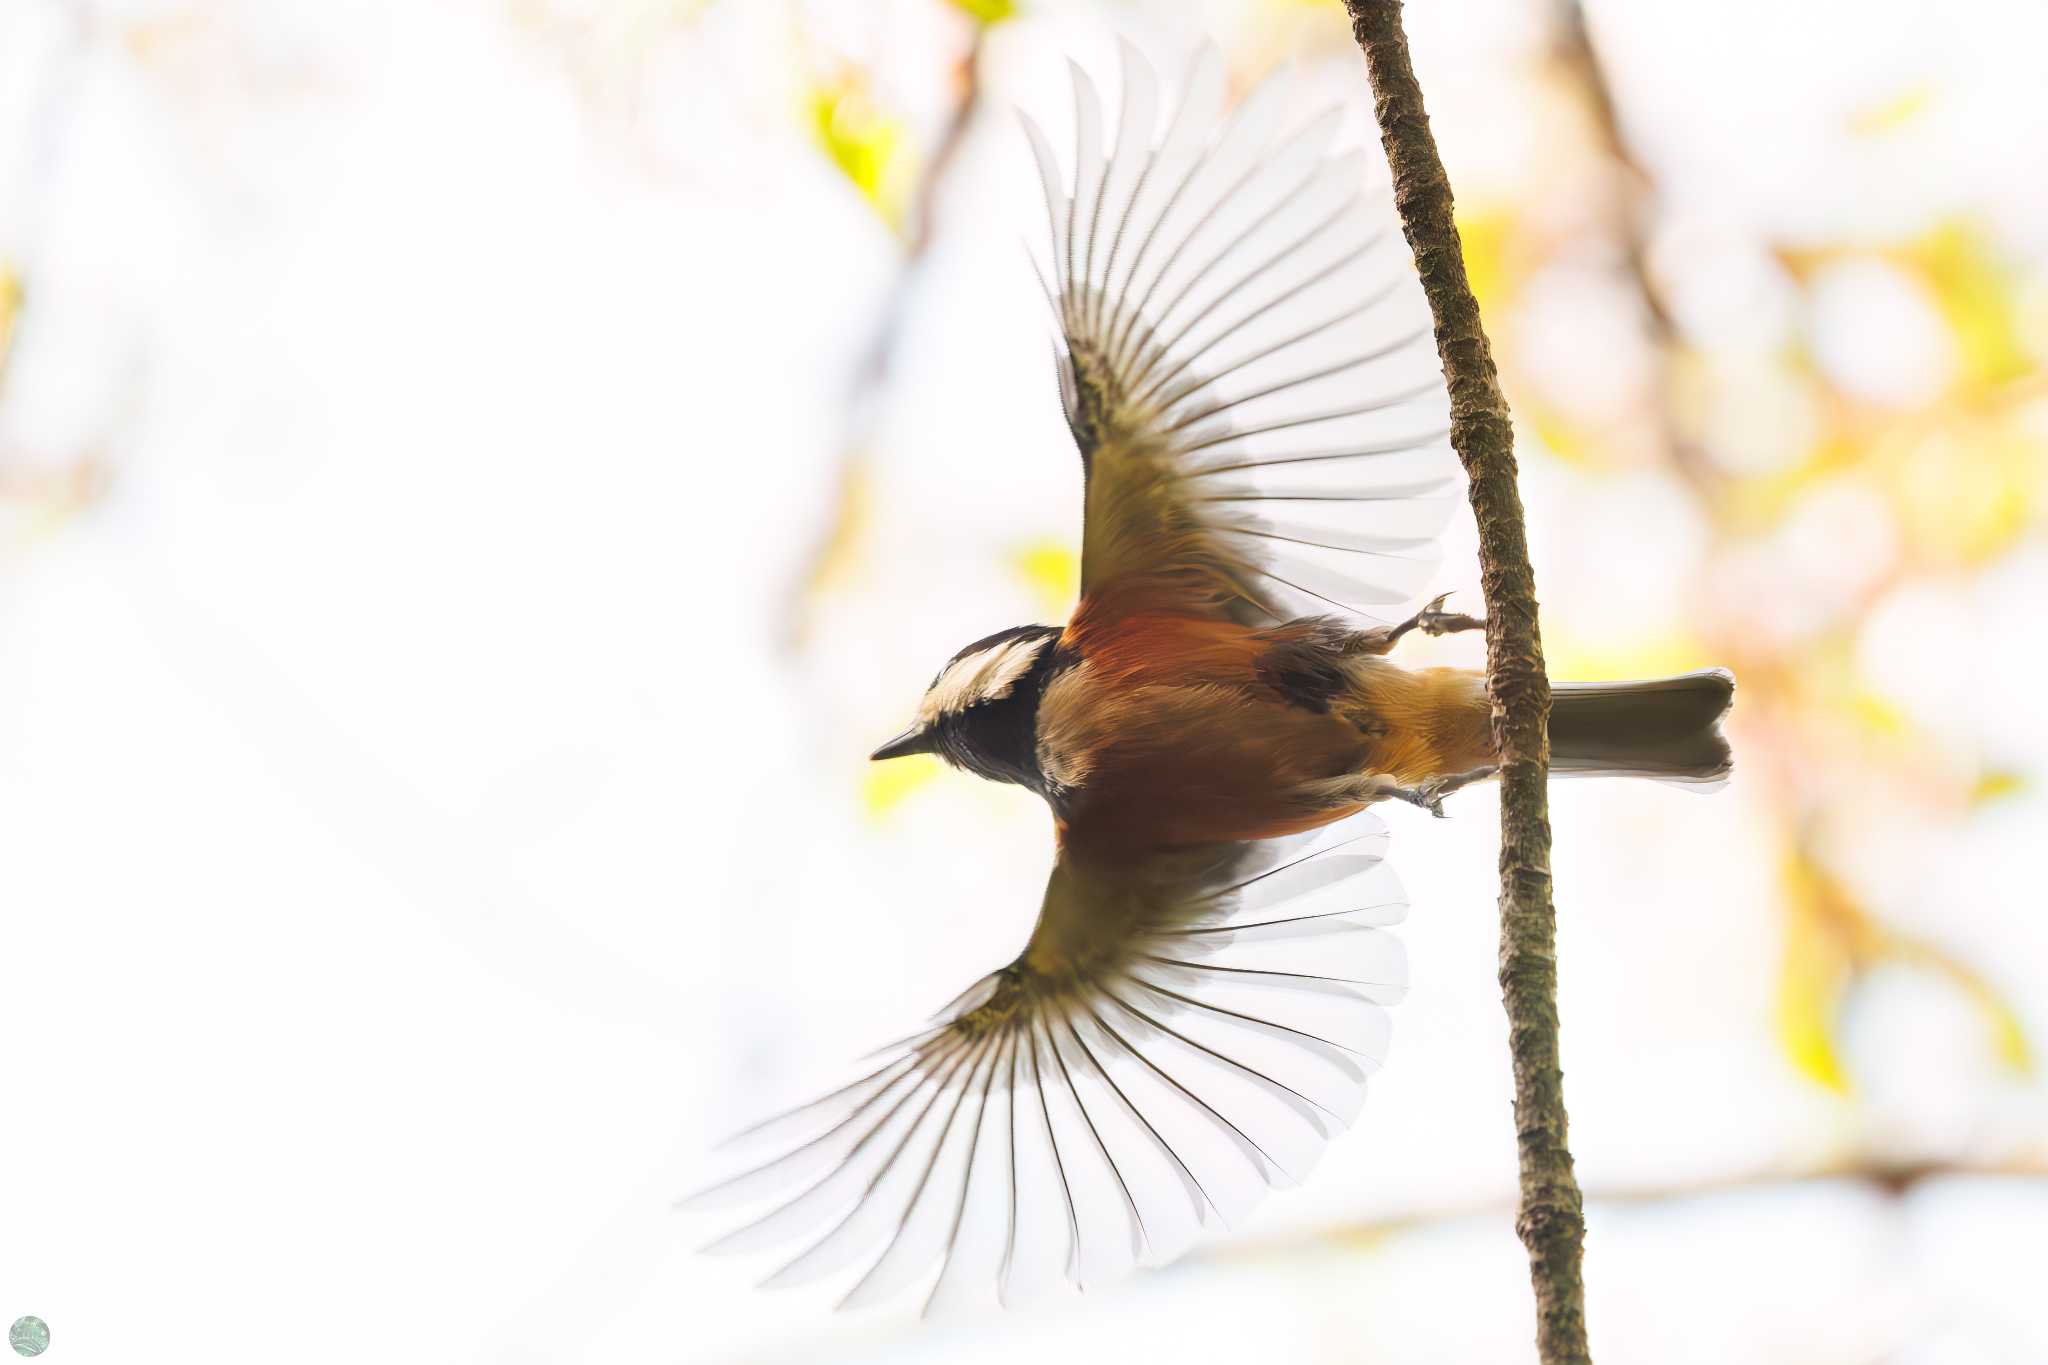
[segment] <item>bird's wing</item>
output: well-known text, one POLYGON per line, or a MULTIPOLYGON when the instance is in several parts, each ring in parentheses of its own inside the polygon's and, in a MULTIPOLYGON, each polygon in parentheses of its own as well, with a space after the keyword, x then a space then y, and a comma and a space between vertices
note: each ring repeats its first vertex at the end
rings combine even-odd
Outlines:
POLYGON ((1013 1303, 1065 1280, 1082 1287, 1181 1254, 1209 1224, 1236 1225, 1270 1186, 1300 1181, 1328 1140, 1352 1122, 1388 1038, 1385 1006, 1400 997, 1406 966, 1398 941, 1384 931, 1406 908, 1399 884, 1383 861, 1385 827, 1364 814, 1315 835, 1165 855, 1110 869, 1061 853, 1030 943, 1016 961, 980 981, 858 1082, 741 1135, 750 1144, 776 1143, 781 1154, 693 1198, 695 1205, 771 1201, 767 1211, 712 1245, 716 1251, 799 1248, 766 1283, 782 1286, 865 1265, 841 1306, 869 1303, 933 1274, 926 1309, 977 1296, 1013 1303))
POLYGON ((1201 50, 1156 137, 1158 84, 1142 58, 1126 45, 1115 142, 1105 150, 1104 114, 1092 83, 1077 67, 1072 174, 1035 123, 1024 119, 1046 198, 1051 250, 1038 265, 1059 333, 1056 360, 1064 407, 1084 462, 1087 489, 1081 590, 1096 615, 1166 609, 1260 623, 1341 609, 1365 613, 1414 598, 1435 564, 1434 543, 1451 508, 1456 466, 1448 444, 1448 403, 1419 286, 1376 152, 1329 153, 1342 113, 1334 108, 1290 131, 1282 125, 1288 82, 1274 77, 1225 118, 1222 63, 1212 47, 1201 50))

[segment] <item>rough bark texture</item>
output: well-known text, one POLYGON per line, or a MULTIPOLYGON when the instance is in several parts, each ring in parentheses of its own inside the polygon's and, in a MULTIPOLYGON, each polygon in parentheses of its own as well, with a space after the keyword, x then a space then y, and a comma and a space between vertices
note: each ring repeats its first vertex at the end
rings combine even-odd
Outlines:
POLYGON ((1451 440, 1466 470, 1478 531, 1487 622, 1488 687, 1501 757, 1500 980, 1510 1027, 1520 1174, 1519 1233, 1528 1251, 1537 1310, 1537 1345, 1544 1365, 1589 1361, 1580 1270, 1584 1212, 1568 1146, 1558 1039, 1555 942, 1547 803, 1549 683, 1542 659, 1535 594, 1518 491, 1509 415, 1464 266, 1450 188, 1434 143, 1403 33, 1399 0, 1346 0, 1374 91, 1377 120, 1393 176, 1394 200, 1424 285, 1451 400, 1451 440))

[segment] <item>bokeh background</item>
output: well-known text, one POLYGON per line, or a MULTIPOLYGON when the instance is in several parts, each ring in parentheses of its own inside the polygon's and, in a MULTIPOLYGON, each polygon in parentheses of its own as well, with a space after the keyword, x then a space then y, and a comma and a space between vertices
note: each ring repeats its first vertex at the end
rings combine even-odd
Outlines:
MULTIPOLYGON (((748 1288, 767 1267, 694 1255, 723 1226, 670 1206, 719 1171, 716 1138, 824 1084, 1014 952, 1034 913, 1051 843, 1036 800, 916 761, 866 764, 952 649, 1001 625, 1064 618, 1074 590, 1080 486, 1021 249, 1032 183, 1011 109, 1061 112, 1067 54, 1107 76, 1116 32, 1169 68, 1206 33, 1245 87, 1283 61, 1370 137, 1362 68, 1335 0, 363 0, 8 0, 0 9, 0 898, 0 1318, 43 1316, 54 1361, 1512 1361, 1533 1359, 1494 947, 1492 792, 1460 794, 1446 822, 1392 812, 1413 985, 1364 1118, 1306 1186, 1181 1265, 1042 1311, 918 1324, 914 1302, 857 1317, 748 1288)), ((2048 9, 2034 3, 1442 0, 1407 15, 1476 283, 1514 407, 1549 659, 1561 679, 1732 666, 1737 778, 1711 799, 1657 786, 1559 785, 1553 793, 1567 1092, 1589 1223, 1586 1275, 1598 1359, 1944 1365, 2047 1361, 2048 921, 2040 862, 2048 821, 2048 378, 2048 9)), ((1478 600, 1469 517, 1452 529, 1440 584, 1478 600)), ((1477 662, 1470 640, 1418 643, 1415 654, 1477 662)))

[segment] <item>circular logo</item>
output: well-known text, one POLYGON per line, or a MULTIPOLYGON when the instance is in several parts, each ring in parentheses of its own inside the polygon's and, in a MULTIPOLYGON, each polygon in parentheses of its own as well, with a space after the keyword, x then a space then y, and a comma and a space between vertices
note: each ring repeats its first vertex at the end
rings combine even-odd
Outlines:
POLYGON ((32 1357, 40 1354, 50 1345, 50 1332, 48 1326, 40 1319, 30 1314, 15 1320, 9 1329, 8 1338, 9 1344, 18 1355, 32 1357))

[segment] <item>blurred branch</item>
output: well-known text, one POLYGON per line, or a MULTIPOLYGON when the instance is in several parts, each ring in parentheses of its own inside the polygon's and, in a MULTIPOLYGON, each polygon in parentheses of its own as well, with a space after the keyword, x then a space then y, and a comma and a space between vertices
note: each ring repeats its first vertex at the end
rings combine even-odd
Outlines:
POLYGON ((1664 450, 1674 469, 1703 493, 1709 490, 1714 470, 1701 448, 1676 419, 1671 366, 1683 344, 1649 264, 1648 224, 1653 181, 1632 151, 1622 131, 1611 85, 1590 36, 1581 0, 1555 0, 1556 56, 1585 94, 1599 144, 1614 172, 1608 202, 1612 207, 1612 231, 1622 255, 1624 268, 1643 308, 1651 346, 1656 392, 1653 415, 1664 450))
MULTIPOLYGON (((24 126, 27 169, 16 199, 11 236, 0 244, 0 405, 6 401, 16 352, 28 323, 31 304, 38 298, 29 282, 41 260, 45 221, 66 138, 75 115, 83 73, 98 33, 93 15, 81 6, 60 9, 66 27, 40 65, 41 77, 24 126)), ((19 450, 0 446, 0 550, 13 550, 100 498, 111 482, 111 467, 98 443, 92 448, 60 460, 29 463, 19 450)))
POLYGON ((880 317, 862 353, 847 400, 847 418, 829 515, 796 579, 786 608, 783 638, 787 647, 800 646, 808 630, 809 610, 818 590, 857 537, 865 505, 866 465, 875 412, 885 389, 907 307, 932 239, 941 192, 971 123, 979 96, 985 27, 978 24, 953 73, 954 99, 945 124, 922 171, 903 224, 903 252, 880 317))
POLYGON ((1622 193, 1616 196, 1618 233, 1630 272, 1638 284, 1655 335, 1661 345, 1675 335, 1674 325, 1648 270, 1644 201, 1652 183, 1623 137, 1611 87, 1590 38, 1581 0, 1556 0, 1557 55, 1578 79, 1587 98, 1604 151, 1619 169, 1622 193))
POLYGON ((1482 584, 1487 610, 1488 687, 1501 770, 1500 979, 1511 1030, 1521 1201, 1516 1226, 1528 1252, 1537 1307, 1537 1346, 1545 1365, 1588 1361, 1581 1266, 1584 1219, 1569 1148, 1558 1039, 1554 910, 1551 897, 1547 727, 1551 693, 1541 654, 1538 611, 1517 484, 1510 417, 1466 271, 1454 218, 1451 190, 1434 142, 1402 29, 1400 0, 1346 0, 1356 38, 1364 52, 1400 218, 1428 299, 1451 404, 1451 439, 1468 475, 1470 498, 1478 526, 1482 584))
POLYGON ((906 266, 920 262, 930 242, 939 190, 965 139, 979 95, 980 69, 985 30, 978 27, 953 73, 954 101, 949 116, 921 177, 920 184, 908 217, 905 242, 906 266))
POLYGON ((1992 1178, 2023 1180, 2048 1180, 2048 1153, 1980 1162, 1966 1158, 1909 1160, 1867 1157, 1796 1168, 1766 1168, 1686 1181, 1596 1188, 1587 1198, 1595 1202, 1619 1204, 1655 1204, 1759 1188, 1832 1182, 1868 1185, 1890 1197, 1903 1197, 1922 1185, 1945 1179, 1992 1178))
MULTIPOLYGON (((1882 1158, 1854 1158, 1802 1167, 1763 1167, 1688 1180, 1593 1187, 1584 1194, 1587 1203, 1617 1206, 1658 1206, 1710 1197, 1813 1184, 1838 1183, 1866 1186, 1890 1198, 1904 1198, 1923 1186, 1950 1179, 1993 1179, 2048 1183, 2048 1152, 1983 1162, 1969 1159, 1890 1160, 1882 1158)), ((1505 1202, 1495 1197, 1420 1209, 1311 1231, 1302 1235, 1244 1247, 1242 1255, 1254 1256, 1331 1238, 1361 1241, 1467 1220, 1495 1218, 1508 1210, 1505 1202)))

